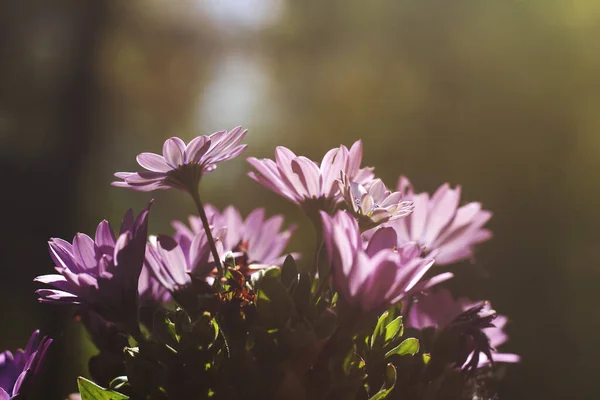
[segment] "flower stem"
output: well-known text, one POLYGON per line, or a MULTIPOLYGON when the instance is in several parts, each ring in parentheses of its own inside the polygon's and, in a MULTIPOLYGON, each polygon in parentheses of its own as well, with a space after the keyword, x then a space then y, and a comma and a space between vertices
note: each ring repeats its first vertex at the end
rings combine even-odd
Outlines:
POLYGON ((195 190, 191 190, 190 192, 196 206, 203 225, 212 254, 217 267, 218 275, 222 277, 223 275, 223 269, 220 257, 217 250, 215 243, 208 221, 203 204, 201 201, 197 187, 195 190))

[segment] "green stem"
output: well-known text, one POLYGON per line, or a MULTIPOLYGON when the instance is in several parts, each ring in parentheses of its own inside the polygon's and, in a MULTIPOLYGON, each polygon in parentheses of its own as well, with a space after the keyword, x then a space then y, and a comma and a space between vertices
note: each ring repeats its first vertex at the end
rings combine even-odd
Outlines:
POLYGON ((223 269, 220 257, 216 247, 215 243, 205 211, 198 192, 198 188, 194 188, 196 189, 190 191, 191 194, 196 206, 203 225, 212 254, 216 264, 219 278, 223 276, 223 269))

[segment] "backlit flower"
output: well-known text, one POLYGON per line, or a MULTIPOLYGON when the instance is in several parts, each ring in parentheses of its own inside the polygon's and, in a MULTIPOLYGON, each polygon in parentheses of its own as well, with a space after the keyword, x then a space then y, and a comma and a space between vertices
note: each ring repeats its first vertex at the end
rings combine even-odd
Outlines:
MULTIPOLYGON (((411 310, 404 322, 407 327, 412 327, 420 330, 431 327, 434 328, 442 328, 448 325, 464 312, 477 306, 483 302, 474 302, 465 298, 460 298, 455 300, 449 290, 442 288, 417 297, 412 304, 406 306, 411 310)), ((493 321, 493 326, 481 329, 489 340, 489 344, 492 349, 491 353, 493 362, 507 362, 512 363, 517 362, 521 359, 517 354, 499 353, 496 349, 508 340, 508 336, 503 330, 507 322, 507 317, 498 314, 493 321)), ((480 367, 489 363, 489 359, 485 353, 480 353, 477 365, 480 367)), ((484 310, 490 310, 489 304, 485 304, 484 310)), ((472 355, 467 359, 466 363, 472 361, 472 355)))
POLYGON ((38 374, 47 351, 53 339, 41 336, 37 329, 33 333, 27 344, 25 350, 20 349, 16 350, 14 354, 10 351, 6 350, 0 354, 0 400, 8 400, 14 398, 19 395, 23 395, 24 390, 30 383, 28 382, 38 374))
POLYGON ((115 236, 109 223, 105 220, 98 225, 94 239, 80 232, 74 238, 72 244, 57 238, 49 240, 50 254, 58 274, 38 276, 35 281, 53 286, 55 289, 41 289, 36 292, 40 302, 53 303, 84 304, 91 307, 107 320, 117 323, 131 322, 136 319, 137 311, 138 280, 143 266, 147 234, 148 208, 139 214, 135 220, 131 209, 125 214, 118 237, 115 236))
POLYGON ((414 208, 412 201, 403 201, 402 197, 402 193, 389 191, 380 179, 375 179, 365 185, 352 181, 344 172, 341 172, 340 180, 338 180, 339 189, 341 194, 353 215, 358 218, 359 224, 363 230, 376 226, 383 223, 405 217, 411 214, 414 208))
POLYGON ((297 156, 289 149, 280 146, 275 149, 275 161, 268 159, 259 160, 253 157, 248 158, 248 162, 255 168, 257 172, 249 172, 250 177, 278 194, 295 203, 311 210, 316 209, 330 211, 342 199, 338 196, 339 189, 336 181, 342 172, 346 173, 350 179, 360 183, 365 183, 372 179, 372 168, 359 169, 362 159, 362 141, 357 141, 349 150, 343 145, 326 153, 320 164, 302 156, 297 156))
MULTIPOLYGON (((236 258, 243 257, 251 270, 264 266, 279 265, 284 261, 282 255, 295 229, 294 225, 282 230, 284 219, 282 215, 276 215, 269 218, 265 217, 265 210, 261 208, 253 210, 244 220, 238 210, 232 206, 228 206, 221 213, 216 207, 207 204, 205 208, 208 219, 216 236, 220 239, 222 246, 221 259, 230 251, 236 258)), ((189 216, 189 227, 179 221, 174 221, 173 225, 176 230, 176 238, 188 237, 187 242, 194 236, 201 233, 203 229, 200 218, 196 216, 189 216)))
POLYGON ((204 231, 201 231, 189 239, 184 237, 183 240, 179 241, 172 237, 165 235, 160 235, 149 242, 146 251, 146 265, 157 280, 162 286, 172 293, 180 290, 192 283, 191 275, 201 279, 205 278, 212 270, 215 264, 211 260, 211 252, 206 235, 204 231))
POLYGON ((433 260, 420 258, 420 251, 415 244, 409 243, 396 248, 397 240, 395 231, 390 228, 379 229, 373 236, 365 249, 357 222, 348 212, 340 211, 332 217, 321 211, 323 224, 325 243, 332 269, 334 287, 349 304, 355 305, 366 311, 381 311, 398 302, 411 291, 433 264, 433 260))
POLYGON ((459 206, 461 190, 460 186, 453 189, 447 184, 441 185, 431 197, 426 193, 415 194, 411 184, 405 177, 401 177, 398 184, 398 191, 403 193, 405 199, 414 202, 414 212, 405 218, 390 222, 389 225, 396 230, 401 241, 415 241, 428 253, 435 252, 436 265, 445 265, 473 257, 473 246, 492 238, 492 233, 483 227, 491 217, 493 213, 482 209, 481 204, 477 202, 472 202, 460 207, 459 206))
POLYGON ((247 145, 238 145, 247 132, 239 126, 230 131, 220 131, 207 136, 198 136, 186 145, 179 137, 173 137, 164 142, 162 156, 154 153, 142 153, 137 156, 137 163, 148 171, 137 172, 121 172, 115 173, 116 177, 123 181, 112 182, 114 186, 131 188, 140 191, 150 191, 158 189, 175 188, 186 191, 194 190, 203 175, 214 170, 219 162, 225 161, 240 155, 247 145))

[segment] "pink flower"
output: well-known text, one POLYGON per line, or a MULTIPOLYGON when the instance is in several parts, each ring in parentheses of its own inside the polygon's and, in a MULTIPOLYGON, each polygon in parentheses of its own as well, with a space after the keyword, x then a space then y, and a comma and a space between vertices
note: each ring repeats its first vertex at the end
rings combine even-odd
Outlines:
POLYGON ((326 153, 320 164, 302 156, 297 156, 289 149, 280 146, 275 149, 275 161, 268 159, 259 160, 253 157, 248 158, 248 162, 255 168, 257 172, 249 172, 250 177, 280 195, 298 205, 312 207, 317 204, 316 208, 323 210, 332 211, 334 206, 342 199, 338 196, 339 190, 336 181, 342 171, 357 183, 365 183, 372 179, 372 168, 360 168, 362 157, 362 141, 357 141, 349 150, 343 145, 326 153))
POLYGON ((121 172, 115 173, 116 177, 122 179, 122 181, 113 182, 113 186, 129 188, 140 191, 149 191, 160 189, 176 188, 185 191, 190 191, 195 189, 203 175, 216 169, 218 163, 236 157, 244 151, 247 145, 238 145, 247 132, 239 126, 230 131, 220 131, 207 136, 198 136, 186 145, 179 137, 173 137, 164 142, 162 156, 154 153, 142 153, 137 156, 137 163, 148 171, 134 172, 121 172))
POLYGON ((321 211, 325 243, 332 269, 334 287, 349 304, 357 306, 366 311, 381 311, 398 302, 413 289, 433 264, 433 260, 420 258, 420 251, 415 244, 408 243, 396 249, 397 239, 395 231, 390 228, 379 229, 373 236, 365 249, 356 220, 348 212, 340 211, 333 217, 321 211))
POLYGON ((49 241, 50 256, 54 262, 57 273, 35 277, 35 281, 54 287, 36 290, 40 303, 81 304, 91 307, 109 321, 120 324, 137 320, 138 281, 143 265, 146 246, 149 206, 141 212, 135 220, 131 208, 124 216, 119 235, 115 236, 109 223, 105 220, 98 225, 94 239, 82 233, 78 233, 73 239, 72 244, 62 239, 54 238, 49 241))
MULTIPOLYGON (((216 207, 206 204, 205 209, 214 234, 218 238, 222 245, 221 257, 224 258, 226 253, 233 252, 235 256, 243 256, 247 264, 255 268, 263 266, 280 265, 283 261, 282 255, 295 229, 294 225, 282 230, 284 219, 282 215, 276 215, 266 219, 265 209, 260 208, 253 211, 244 220, 238 210, 232 206, 226 207, 221 213, 216 207)), ((189 227, 179 221, 174 221, 173 225, 177 232, 175 236, 179 243, 204 231, 199 217, 189 216, 189 227)))
POLYGON ((362 185, 349 179, 345 173, 341 172, 340 180, 338 180, 340 192, 346 203, 350 211, 358 220, 359 224, 363 230, 371 228, 383 223, 406 217, 412 213, 414 206, 411 201, 403 201, 402 193, 389 191, 380 179, 375 179, 366 185, 362 185))
POLYGON ((411 200, 414 204, 414 210, 412 214, 405 218, 390 222, 389 225, 395 229, 401 241, 415 241, 424 249, 427 254, 435 253, 436 265, 446 265, 473 257, 473 246, 492 238, 492 233, 483 227, 493 214, 482 208, 480 203, 474 202, 459 207, 461 189, 458 185, 454 190, 447 184, 441 185, 431 197, 426 193, 415 194, 411 183, 407 178, 401 177, 398 184, 398 191, 404 194, 406 200, 411 200))
POLYGON ((189 238, 172 237, 165 235, 161 235, 151 238, 146 248, 145 266, 162 287, 173 293, 183 289, 192 283, 191 275, 201 279, 207 277, 215 266, 214 262, 211 263, 211 253, 204 230, 189 238))
MULTIPOLYGON (((463 312, 472 308, 482 302, 474 302, 465 298, 460 298, 455 300, 449 290, 445 289, 439 289, 417 297, 410 306, 409 314, 404 322, 407 327, 415 328, 420 330, 431 327, 436 328, 442 328, 448 325, 463 312)), ((507 322, 507 318, 499 314, 493 321, 494 327, 484 328, 483 331, 489 339, 492 350, 492 361, 499 362, 515 363, 520 361, 520 357, 515 354, 495 352, 495 349, 503 344, 508 340, 508 336, 503 330, 507 322)), ((489 360, 485 353, 480 353, 478 365, 480 367, 489 364, 489 360)), ((472 357, 472 355, 466 360, 465 365, 469 363, 472 357)), ((485 309, 490 309, 488 304, 485 309)))

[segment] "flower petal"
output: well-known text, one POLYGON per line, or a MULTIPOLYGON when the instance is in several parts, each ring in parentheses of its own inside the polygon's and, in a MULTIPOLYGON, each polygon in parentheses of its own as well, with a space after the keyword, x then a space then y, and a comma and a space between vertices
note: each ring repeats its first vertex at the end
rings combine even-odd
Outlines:
POLYGON ((175 169, 183 164, 184 160, 184 152, 186 147, 184 142, 180 138, 176 137, 171 138, 166 140, 163 146, 163 156, 168 165, 172 168, 175 169))
POLYGON ((184 152, 184 160, 186 164, 199 163, 202 158, 211 146, 211 140, 206 136, 199 136, 190 141, 184 152))
POLYGON ((157 154, 145 152, 140 154, 136 157, 138 164, 149 171, 166 173, 172 169, 167 163, 163 157, 157 154))
POLYGON ((96 262, 94 245, 94 241, 87 235, 82 233, 78 233, 73 240, 73 246, 75 258, 77 263, 82 266, 87 270, 94 268, 96 266, 96 262))

